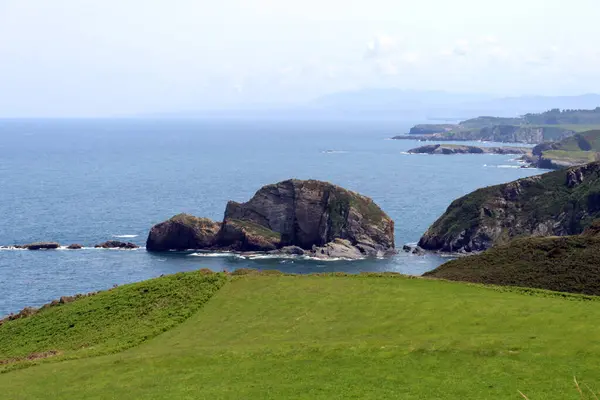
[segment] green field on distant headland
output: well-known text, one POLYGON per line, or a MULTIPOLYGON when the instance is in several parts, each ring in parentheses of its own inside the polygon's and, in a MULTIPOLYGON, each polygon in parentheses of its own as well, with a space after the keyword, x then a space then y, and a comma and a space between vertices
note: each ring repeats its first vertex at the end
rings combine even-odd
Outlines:
POLYGON ((104 293, 42 311, 37 315, 0 325, 0 359, 21 356, 30 351, 41 352, 55 350, 79 359, 61 360, 62 355, 35 361, 40 364, 17 370, 22 362, 13 363, 10 371, 0 374, 1 397, 8 399, 249 399, 318 398, 327 399, 520 399, 519 389, 531 399, 579 399, 572 378, 599 389, 600 333, 596 326, 600 316, 599 298, 531 290, 487 287, 459 283, 389 275, 321 276, 294 276, 255 274, 243 276, 205 275, 197 271, 125 286, 104 293), (87 357, 95 345, 112 354, 87 357), (171 328, 153 338, 152 326, 171 328), (126 305, 133 292, 137 294, 129 314, 126 305), (215 293, 224 278, 229 281, 215 293), (147 302, 138 299, 150 294, 147 302))

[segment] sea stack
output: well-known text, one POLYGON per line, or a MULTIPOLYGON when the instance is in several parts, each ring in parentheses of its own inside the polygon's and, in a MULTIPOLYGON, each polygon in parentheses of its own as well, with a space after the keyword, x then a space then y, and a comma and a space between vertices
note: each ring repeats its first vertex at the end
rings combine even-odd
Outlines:
POLYGON ((228 202, 223 221, 219 223, 207 219, 181 214, 155 226, 151 230, 145 247, 150 251, 183 250, 191 249, 210 250, 280 252, 289 254, 290 246, 294 246, 294 254, 300 249, 307 255, 326 258, 337 257, 349 258, 380 257, 394 253, 394 222, 369 198, 327 182, 312 180, 299 180, 293 179, 262 187, 247 203, 228 202))

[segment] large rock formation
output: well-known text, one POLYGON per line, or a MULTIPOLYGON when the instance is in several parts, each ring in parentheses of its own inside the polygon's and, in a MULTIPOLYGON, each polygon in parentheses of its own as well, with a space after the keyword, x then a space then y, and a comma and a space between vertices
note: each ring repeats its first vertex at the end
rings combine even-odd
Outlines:
POLYGON ((264 186, 247 203, 228 202, 222 224, 190 216, 177 216, 152 228, 145 248, 152 251, 195 249, 209 249, 243 251, 275 251, 292 246, 302 249, 308 254, 319 256, 336 256, 343 253, 355 258, 362 256, 382 256, 394 250, 394 223, 371 199, 329 183, 312 180, 288 180, 276 184, 264 186))
POLYGON ((170 219, 154 226, 151 230, 148 237, 146 245, 147 250, 154 251, 159 251, 196 249, 209 248, 215 244, 215 239, 220 229, 220 224, 205 218, 200 218, 186 214, 178 214, 170 219))
POLYGON ((595 219, 600 217, 600 163, 591 163, 586 165, 527 178, 508 183, 480 189, 454 201, 447 210, 425 233, 418 244, 421 248, 446 252, 469 252, 486 250, 493 245, 507 242, 513 238, 521 236, 561 236, 579 234, 595 219))

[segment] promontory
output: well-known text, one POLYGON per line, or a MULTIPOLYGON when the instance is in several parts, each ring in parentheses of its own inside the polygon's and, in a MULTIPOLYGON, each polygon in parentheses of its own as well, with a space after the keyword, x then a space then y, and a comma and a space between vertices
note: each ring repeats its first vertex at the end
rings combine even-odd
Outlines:
POLYGON ((498 244, 504 244, 514 238, 525 236, 563 236, 580 234, 596 219, 600 218, 600 161, 527 178, 504 184, 479 189, 452 202, 446 211, 425 233, 419 242, 419 246, 425 249, 446 252, 473 252, 482 251, 498 244))

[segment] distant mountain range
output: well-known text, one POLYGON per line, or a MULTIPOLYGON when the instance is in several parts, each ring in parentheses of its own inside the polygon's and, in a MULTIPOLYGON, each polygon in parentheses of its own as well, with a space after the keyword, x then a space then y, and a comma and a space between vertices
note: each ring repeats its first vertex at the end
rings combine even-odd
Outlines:
POLYGON ((329 119, 355 119, 419 121, 442 121, 455 122, 479 116, 515 117, 529 113, 535 113, 557 108, 562 109, 594 109, 600 105, 600 94, 586 94, 575 96, 527 96, 499 98, 488 94, 455 93, 439 91, 419 91, 395 89, 366 89, 360 90, 334 93, 322 96, 306 103, 290 104, 266 104, 231 107, 212 110, 197 110, 157 113, 140 115, 144 117, 150 116, 162 118, 195 118, 200 117, 233 118, 329 119))
POLYGON ((502 117, 510 117, 539 112, 557 108, 562 109, 593 109, 600 106, 600 94, 586 94, 574 96, 526 96, 497 98, 491 95, 481 94, 466 94, 435 91, 411 91, 395 89, 366 89, 361 90, 329 94, 316 99, 309 106, 316 109, 326 110, 344 113, 348 112, 366 114, 380 114, 399 113, 404 115, 408 113, 425 114, 428 119, 450 120, 465 119, 483 115, 490 115, 502 117))

